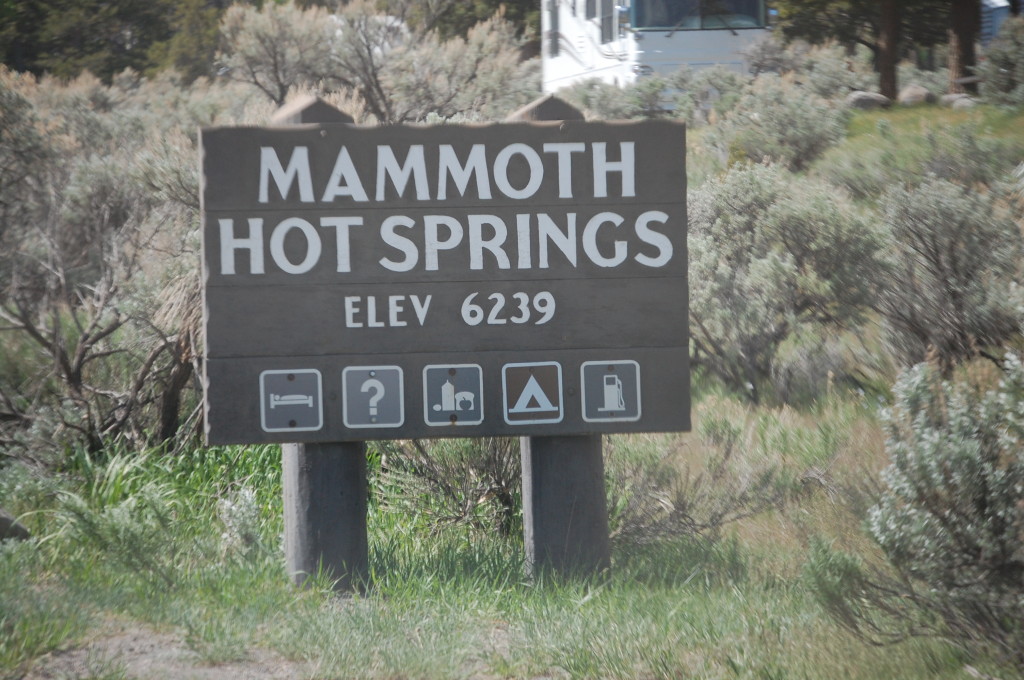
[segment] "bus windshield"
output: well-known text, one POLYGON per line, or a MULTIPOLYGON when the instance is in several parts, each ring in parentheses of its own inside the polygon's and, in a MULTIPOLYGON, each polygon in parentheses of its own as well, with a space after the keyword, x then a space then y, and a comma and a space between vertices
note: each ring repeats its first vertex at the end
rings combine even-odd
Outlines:
POLYGON ((758 28, 765 28, 764 0, 632 0, 631 21, 633 28, 655 30, 712 30, 758 28))

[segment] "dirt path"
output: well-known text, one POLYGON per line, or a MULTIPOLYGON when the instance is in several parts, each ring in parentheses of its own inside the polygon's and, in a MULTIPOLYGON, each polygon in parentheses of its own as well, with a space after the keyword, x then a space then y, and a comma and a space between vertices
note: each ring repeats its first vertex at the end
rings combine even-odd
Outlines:
POLYGON ((265 650, 251 650, 246 660, 214 665, 206 663, 177 635, 159 632, 143 627, 130 627, 126 624, 117 624, 98 631, 91 639, 87 639, 70 648, 51 653, 37 660, 25 676, 23 680, 113 680, 117 679, 132 680, 292 680, 309 676, 309 672, 304 664, 292 662, 265 650))

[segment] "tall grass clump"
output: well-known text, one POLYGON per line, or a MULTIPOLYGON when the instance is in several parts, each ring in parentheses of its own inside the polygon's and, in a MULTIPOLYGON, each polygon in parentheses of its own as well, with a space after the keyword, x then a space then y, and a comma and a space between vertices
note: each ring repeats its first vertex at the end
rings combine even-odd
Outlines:
POLYGON ((893 406, 884 414, 890 465, 883 473, 884 488, 867 517, 867 528, 888 561, 888 570, 867 567, 864 560, 819 546, 808 570, 822 602, 838 621, 863 636, 876 641, 892 641, 912 635, 938 635, 973 651, 994 651, 1024 670, 1024 559, 1020 547, 1024 538, 1024 422, 1024 365, 1016 355, 1007 355, 1003 378, 997 388, 984 392, 970 384, 944 381, 933 367, 921 364, 905 373, 895 385, 893 406))
POLYGON ((45 553, 35 541, 22 543, 0 542, 0 677, 23 677, 34 659, 63 645, 84 633, 90 624, 93 612, 86 602, 47 581, 47 575, 41 565, 45 560, 45 553))
POLYGON ((698 436, 703 456, 699 462, 686 459, 678 447, 665 440, 638 436, 618 439, 606 446, 606 476, 612 544, 625 552, 644 546, 664 544, 710 547, 722 539, 728 526, 749 517, 776 509, 782 505, 789 491, 780 467, 761 455, 758 445, 746 440, 748 434, 727 418, 710 417, 700 423, 698 436))

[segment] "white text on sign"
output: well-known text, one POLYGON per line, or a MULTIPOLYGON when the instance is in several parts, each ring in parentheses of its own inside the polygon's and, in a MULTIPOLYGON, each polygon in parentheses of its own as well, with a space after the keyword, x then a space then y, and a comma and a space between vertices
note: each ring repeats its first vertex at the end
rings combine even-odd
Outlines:
MULTIPOLYGON (((541 291, 533 295, 523 292, 516 292, 508 296, 499 292, 484 294, 473 292, 462 301, 460 312, 462 321, 469 326, 487 325, 524 324, 543 325, 553 318, 556 308, 555 297, 548 291, 541 291)), ((415 295, 361 296, 344 296, 344 318, 346 328, 387 328, 405 327, 413 323, 421 327, 425 325, 434 294, 422 296, 415 295)))
POLYGON ((337 273, 350 273, 358 253, 352 253, 350 229, 368 227, 378 234, 386 255, 375 262, 386 271, 398 273, 468 268, 471 272, 492 268, 500 270, 543 270, 565 263, 575 268, 584 260, 602 268, 614 268, 631 260, 650 268, 665 267, 675 254, 670 238, 656 228, 665 226, 670 217, 660 210, 647 210, 626 226, 624 217, 612 211, 602 211, 579 224, 576 211, 565 213, 559 222, 547 213, 516 214, 513 227, 497 215, 471 214, 463 221, 448 215, 426 215, 419 221, 405 215, 388 215, 379 224, 367 225, 362 216, 332 216, 319 218, 319 228, 305 218, 287 217, 268 230, 262 217, 250 217, 238 226, 234 218, 219 218, 220 274, 267 274, 267 248, 272 263, 277 270, 294 276, 309 273, 326 258, 337 273), (623 237, 601 246, 598 239, 606 229, 623 237), (334 253, 325 253, 323 232, 333 231, 334 253), (286 239, 296 242, 298 254, 285 251, 286 239), (236 259, 249 264, 239 270, 236 259))
POLYGON ((260 150, 259 203, 268 203, 287 198, 294 184, 301 203, 324 203, 333 203, 340 198, 358 203, 385 202, 391 187, 398 196, 404 195, 411 181, 416 199, 444 201, 453 198, 448 195, 449 184, 453 182, 461 195, 466 196, 472 181, 478 198, 489 200, 499 194, 506 199, 523 200, 533 198, 545 181, 545 165, 542 155, 553 155, 557 160, 558 196, 565 199, 581 198, 573 195, 573 173, 588 161, 593 179, 593 198, 609 197, 609 175, 621 177, 621 197, 635 196, 635 146, 633 142, 619 142, 618 160, 609 160, 606 142, 544 143, 540 150, 523 143, 509 144, 496 151, 483 144, 473 144, 463 161, 451 144, 440 144, 436 149, 437 166, 428 169, 426 148, 422 143, 409 146, 404 160, 400 161, 391 145, 376 146, 376 168, 358 168, 346 146, 340 147, 330 176, 323 184, 323 192, 316 192, 308 146, 296 146, 291 149, 286 166, 279 151, 273 147, 263 146, 260 150), (527 177, 522 187, 513 186, 510 169, 514 165, 526 165, 527 177), (374 178, 374 195, 372 199, 365 188, 370 175, 374 178), (586 158, 576 163, 576 156, 581 154, 586 158))

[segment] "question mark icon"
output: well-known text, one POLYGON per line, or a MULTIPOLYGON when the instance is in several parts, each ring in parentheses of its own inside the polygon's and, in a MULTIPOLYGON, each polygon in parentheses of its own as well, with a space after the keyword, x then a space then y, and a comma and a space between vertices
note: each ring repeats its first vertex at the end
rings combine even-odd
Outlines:
POLYGON ((385 395, 385 386, 381 381, 373 378, 364 381, 359 390, 364 393, 372 391, 375 393, 369 398, 369 412, 370 416, 374 416, 378 415, 378 405, 385 395))

